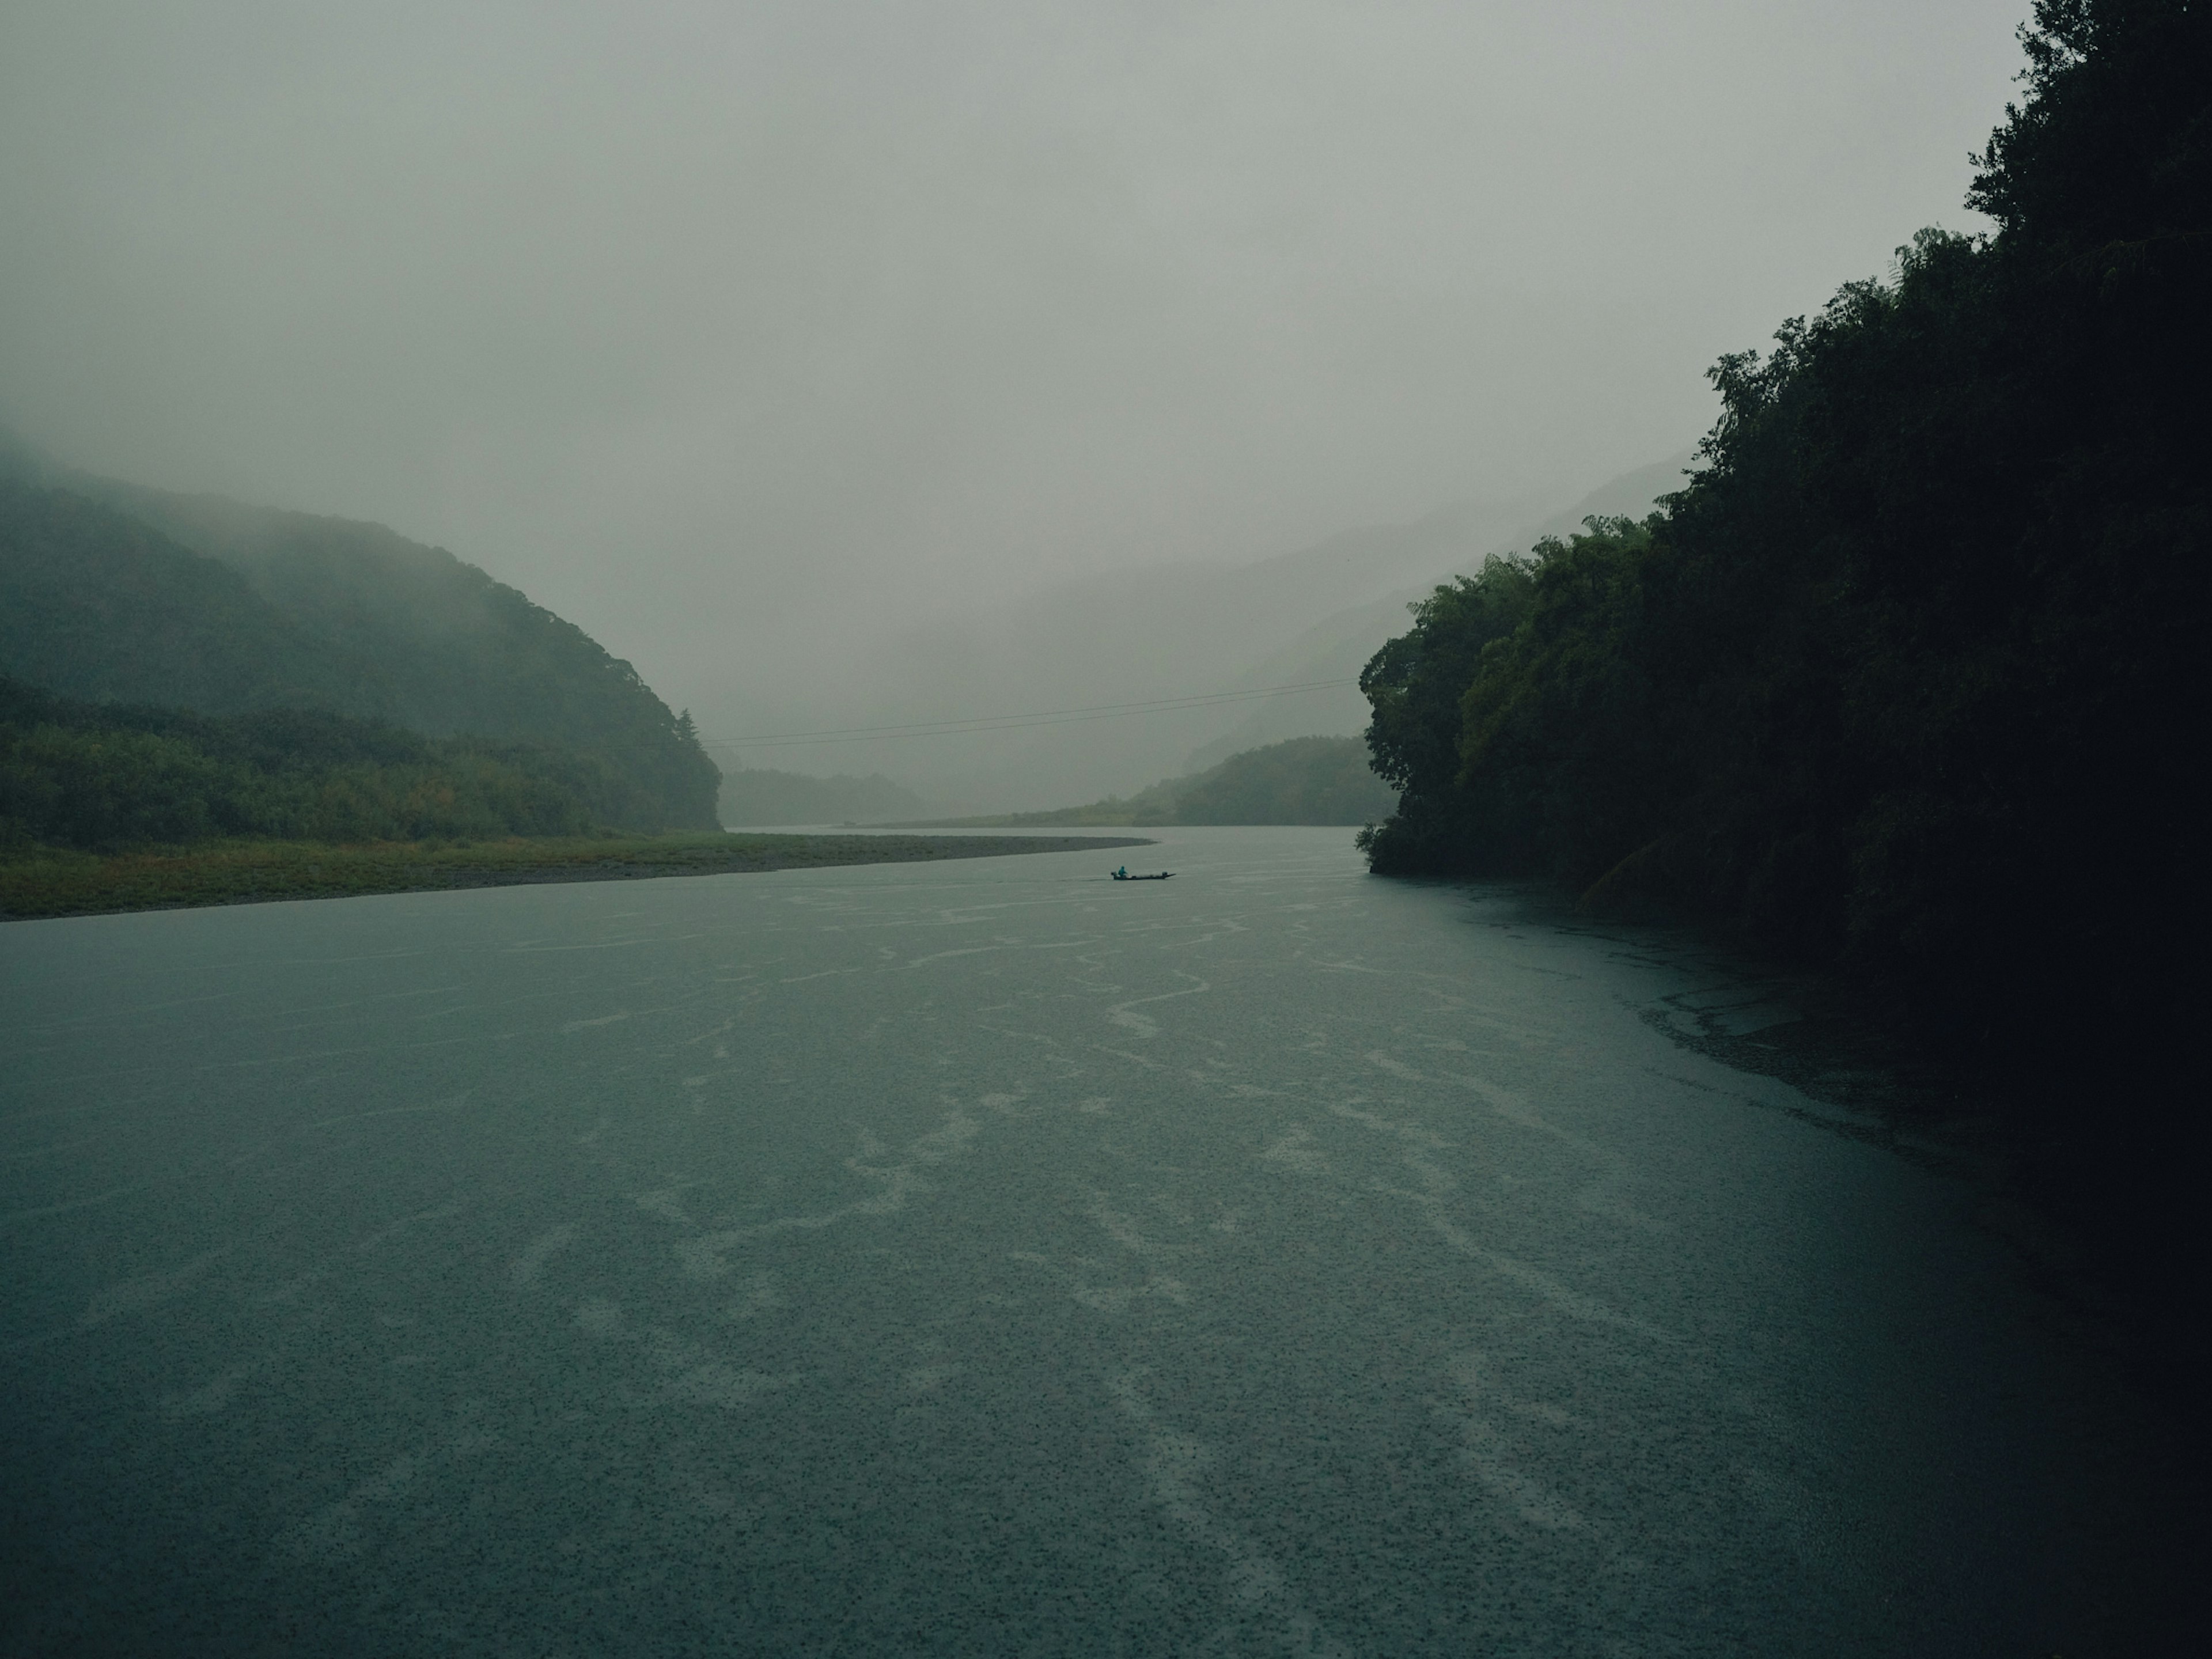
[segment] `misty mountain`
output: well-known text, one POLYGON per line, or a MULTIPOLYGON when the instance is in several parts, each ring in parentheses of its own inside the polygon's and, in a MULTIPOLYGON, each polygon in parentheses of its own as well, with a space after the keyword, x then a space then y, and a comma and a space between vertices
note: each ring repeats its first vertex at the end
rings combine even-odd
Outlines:
POLYGON ((1358 738, 1306 736, 1235 754, 1187 781, 1175 791, 1176 822, 1187 824, 1362 824, 1381 820, 1395 809, 1397 793, 1373 772, 1364 742, 1358 738))
POLYGON ((972 811, 1025 810, 1042 801, 1128 794, 1146 779, 1202 770, 1236 752, 1309 734, 1351 734, 1364 727, 1367 708, 1353 682, 1370 656, 1404 625, 1406 605, 1445 579, 1598 514, 1642 513, 1680 483, 1686 453, 1612 481, 1569 506, 1459 504, 1408 524, 1346 532, 1307 548, 1241 565, 1162 564, 1121 575, 1066 582, 981 613, 912 628, 885 642, 848 675, 849 690, 822 726, 1034 710, 1054 723, 983 734, 935 734, 891 741, 737 749, 746 759, 849 765, 854 753, 927 797, 972 811), (1105 719, 1058 720, 1052 711, 1224 692, 1251 695, 1206 706, 1105 719), (1270 696, 1265 688, 1333 681, 1335 684, 1270 696))
POLYGON ((1199 773, 1164 779, 1125 798, 1114 795, 1084 805, 945 822, 961 826, 1269 825, 1364 825, 1387 818, 1397 807, 1397 793, 1372 771, 1364 740, 1348 737, 1303 736, 1230 757, 1199 773))
MULTIPOLYGON (((1245 671, 1234 689, 1356 678, 1377 650, 1405 629, 1407 612, 1439 582, 1461 571, 1438 568, 1380 599, 1335 611, 1245 671)), ((1358 732, 1366 728, 1370 709, 1354 683, 1322 692, 1267 699, 1249 705, 1226 732, 1193 750, 1185 765, 1192 771, 1202 770, 1231 755, 1311 731, 1358 732)), ((1517 532, 1513 540, 1490 552, 1518 554, 1542 538, 1571 534, 1589 517, 1644 516, 1660 498, 1681 489, 1693 452, 1687 451, 1611 480, 1568 507, 1517 532)))
POLYGON ((687 727, 634 672, 577 628, 443 550, 417 544, 380 526, 253 507, 222 498, 155 490, 57 468, 16 441, 0 447, 0 670, 66 697, 106 702, 173 705, 219 716, 269 708, 313 708, 441 738, 463 735, 562 748, 599 759, 630 784, 624 827, 713 828, 717 775, 687 727))
POLYGON ((842 775, 820 778, 767 769, 746 769, 723 774, 719 797, 721 820, 730 826, 771 826, 882 823, 915 819, 928 810, 921 798, 878 774, 864 777, 842 775))
POLYGON ((317 653, 314 641, 258 595, 242 574, 218 561, 191 553, 150 526, 78 495, 0 483, 0 671, 70 697, 97 702, 167 703, 219 714, 263 708, 325 704, 357 708, 362 701, 317 653))
MULTIPOLYGON (((981 613, 914 628, 885 641, 867 666, 867 684, 896 688, 901 708, 934 714, 1046 711, 1223 691, 1238 687, 1245 671, 1334 611, 1474 563, 1510 538, 1524 510, 1461 505, 1409 524, 1345 532, 1309 548, 1242 566, 1167 564, 1066 582, 981 613)), ((892 775, 929 778, 925 795, 962 794, 981 805, 1025 806, 1127 789, 1174 770, 1193 748, 1223 732, 1247 711, 1233 705, 1071 724, 984 738, 930 737, 888 752, 892 775)), ((1310 716, 1296 734, 1327 729, 1310 716)))

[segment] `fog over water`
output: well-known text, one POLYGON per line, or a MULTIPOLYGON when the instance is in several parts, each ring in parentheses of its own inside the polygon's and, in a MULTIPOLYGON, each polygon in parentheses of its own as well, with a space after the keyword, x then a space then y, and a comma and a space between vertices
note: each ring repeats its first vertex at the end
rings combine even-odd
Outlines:
MULTIPOLYGON (((1703 368, 1886 262, 1917 226, 1966 228, 1966 158, 2002 113, 2024 3, 1311 4, 1031 8, 1000 3, 362 7, 218 3, 174 9, 25 0, 0 27, 0 416, 70 463, 148 482, 381 520, 456 551, 587 629, 712 732, 737 735, 1060 706, 1049 684, 948 681, 933 695, 1012 699, 990 707, 920 705, 910 626, 973 625, 984 602, 1170 562, 1246 562, 1468 502, 1514 528, 1692 442, 1713 411, 1703 368)), ((1195 661, 1165 692, 1211 691, 1236 677, 1195 661)))

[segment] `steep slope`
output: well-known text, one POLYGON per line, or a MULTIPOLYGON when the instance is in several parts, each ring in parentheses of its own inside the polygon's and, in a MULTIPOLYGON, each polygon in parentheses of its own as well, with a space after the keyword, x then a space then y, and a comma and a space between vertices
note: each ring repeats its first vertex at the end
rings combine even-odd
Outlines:
POLYGON ((0 483, 0 670, 68 696, 93 702, 167 702, 214 713, 313 702, 331 688, 332 665, 317 656, 313 641, 267 604, 236 570, 178 546, 157 531, 79 495, 0 483))
POLYGON ((0 481, 0 670, 70 696, 99 701, 173 704, 218 715, 275 707, 315 708, 441 737, 465 734, 556 747, 598 757, 629 780, 635 794, 625 827, 713 828, 718 774, 688 729, 634 672, 577 628, 444 550, 412 543, 380 526, 259 508, 212 496, 176 495, 35 465, 17 446, 12 455, 17 482, 0 481))

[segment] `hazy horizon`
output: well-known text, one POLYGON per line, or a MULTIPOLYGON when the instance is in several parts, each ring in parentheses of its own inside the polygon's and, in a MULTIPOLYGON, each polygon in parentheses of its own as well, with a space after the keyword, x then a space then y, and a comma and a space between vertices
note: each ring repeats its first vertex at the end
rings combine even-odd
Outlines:
MULTIPOLYGON (((382 522, 453 551, 587 629, 712 733, 839 723, 856 709, 930 720, 1000 710, 921 705, 915 683, 878 675, 894 636, 958 629, 988 605, 1138 568, 1249 562, 1475 501, 1535 517, 1696 440, 1714 411, 1703 370, 1868 275, 1921 225, 1978 228, 1960 203, 1970 163, 2011 94, 2023 0, 1942 9, 1738 4, 1208 7, 1065 13, 994 5, 428 9, 18 5, 0 28, 0 418, 68 464, 151 483, 382 522)), ((997 690, 1030 708, 1048 686, 997 690)))

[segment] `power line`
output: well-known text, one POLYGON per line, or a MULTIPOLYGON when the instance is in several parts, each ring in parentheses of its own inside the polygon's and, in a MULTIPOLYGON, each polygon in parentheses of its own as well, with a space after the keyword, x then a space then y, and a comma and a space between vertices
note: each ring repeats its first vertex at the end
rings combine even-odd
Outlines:
POLYGON ((1195 696, 966 719, 747 737, 699 739, 708 748, 772 747, 817 743, 859 742, 896 738, 996 732, 1206 707, 1258 698, 1357 684, 1354 677, 1195 696))

